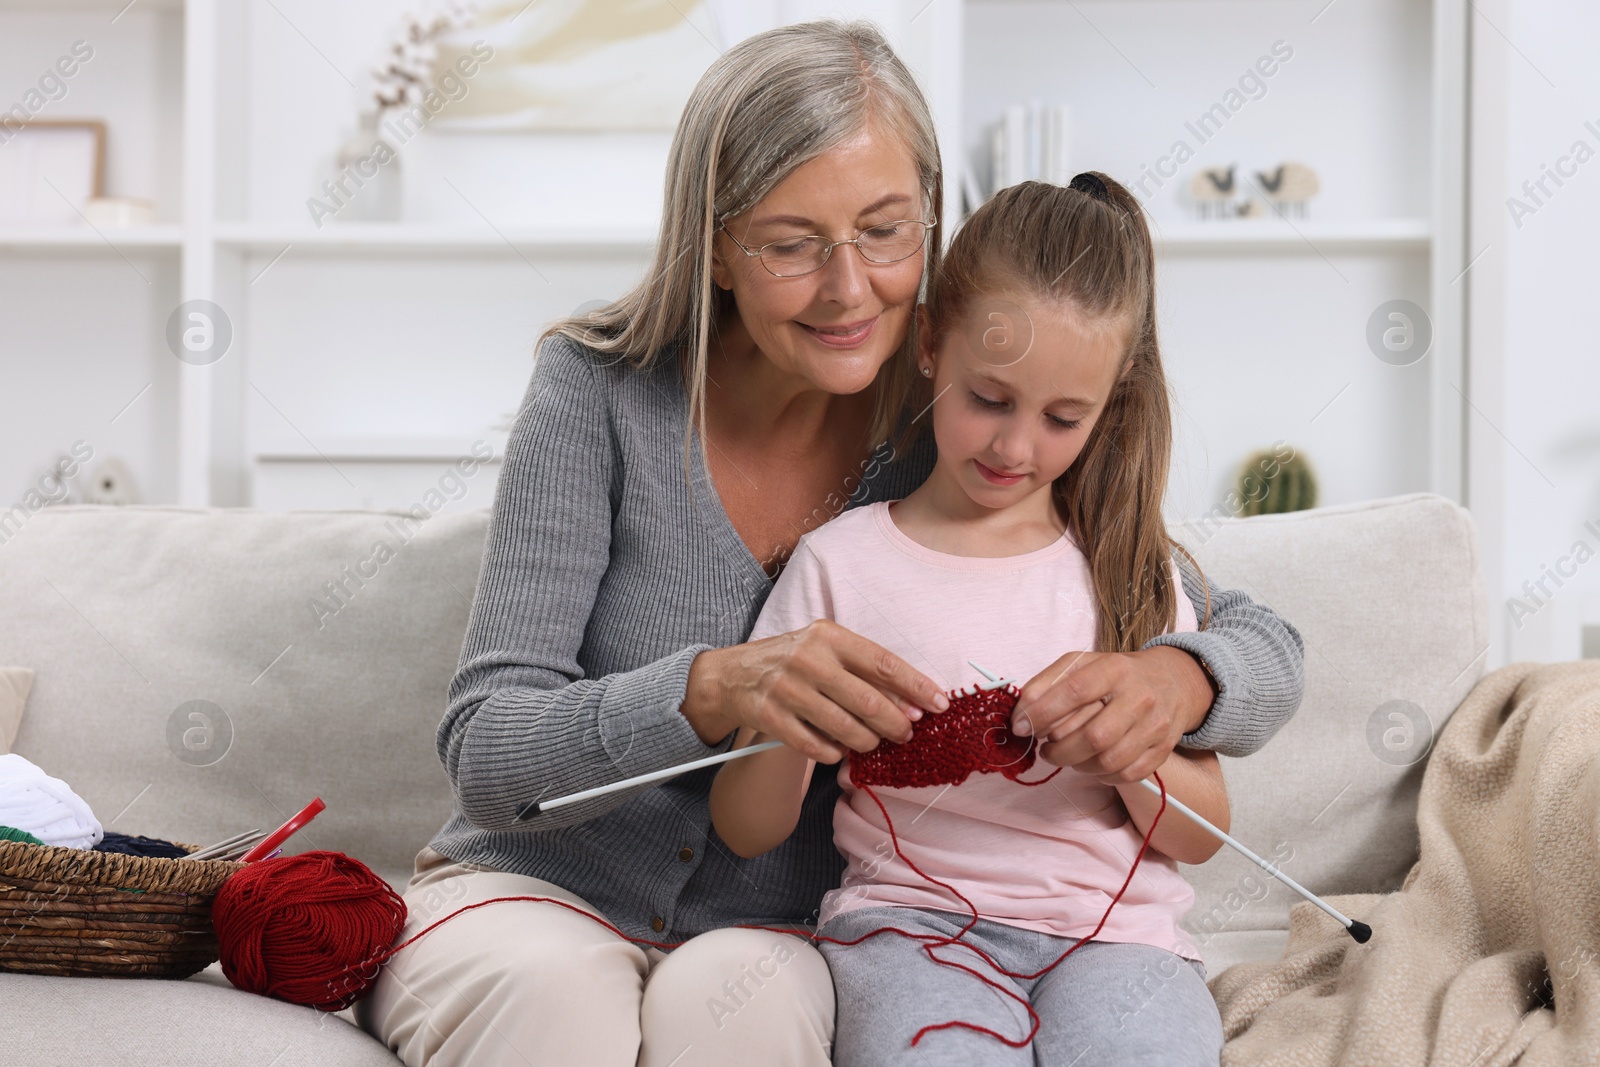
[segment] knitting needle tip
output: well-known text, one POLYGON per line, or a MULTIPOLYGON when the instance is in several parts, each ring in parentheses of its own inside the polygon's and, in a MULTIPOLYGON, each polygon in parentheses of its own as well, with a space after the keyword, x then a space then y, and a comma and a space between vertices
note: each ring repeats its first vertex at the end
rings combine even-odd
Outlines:
POLYGON ((1366 924, 1347 917, 1273 865, 1264 860, 1230 835, 1221 830, 1149 779, 1141 779, 1139 783, 1158 795, 1203 829, 1244 856, 1270 875, 1276 878, 1342 924, 1353 939, 1359 943, 1365 943, 1371 938, 1371 928, 1366 924))
POLYGON ((1011 681, 1000 676, 969 659, 967 662, 987 679, 987 683, 980 683, 975 686, 976 689, 986 690, 1002 688, 1011 681))

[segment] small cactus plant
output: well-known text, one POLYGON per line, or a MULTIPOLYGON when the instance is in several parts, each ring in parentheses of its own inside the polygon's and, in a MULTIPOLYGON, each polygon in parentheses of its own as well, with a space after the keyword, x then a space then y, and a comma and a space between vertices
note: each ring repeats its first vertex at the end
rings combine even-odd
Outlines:
POLYGON ((1286 455, 1280 450, 1256 452, 1247 460, 1239 477, 1237 491, 1243 505, 1239 514, 1245 516, 1283 513, 1315 508, 1317 500, 1317 482, 1309 461, 1291 448, 1286 455))

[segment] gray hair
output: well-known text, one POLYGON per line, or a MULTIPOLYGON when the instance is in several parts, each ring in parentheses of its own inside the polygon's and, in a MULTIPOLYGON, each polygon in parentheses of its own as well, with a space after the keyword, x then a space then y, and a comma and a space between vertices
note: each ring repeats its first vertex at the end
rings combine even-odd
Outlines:
MULTIPOLYGON (((664 352, 691 356, 689 425, 700 427, 702 463, 707 463, 705 412, 707 352, 719 316, 731 307, 733 295, 714 286, 711 271, 714 230, 723 219, 750 209, 800 166, 853 137, 874 120, 898 134, 911 153, 936 221, 940 221, 942 178, 936 136, 926 100, 910 72, 873 23, 821 20, 772 29, 738 43, 711 65, 692 92, 676 129, 667 166, 662 219, 651 270, 636 287, 612 304, 553 323, 541 338, 557 334, 600 352, 618 354, 643 369, 664 352)), ((874 450, 895 432, 898 417, 925 385, 914 370, 917 336, 916 316, 912 316, 905 342, 879 371, 879 388, 870 433, 874 450)), ((938 270, 941 227, 935 227, 924 249, 924 282, 938 270)), ((913 430, 908 421, 895 445, 897 454, 913 430)), ((683 441, 686 478, 692 428, 683 441)))

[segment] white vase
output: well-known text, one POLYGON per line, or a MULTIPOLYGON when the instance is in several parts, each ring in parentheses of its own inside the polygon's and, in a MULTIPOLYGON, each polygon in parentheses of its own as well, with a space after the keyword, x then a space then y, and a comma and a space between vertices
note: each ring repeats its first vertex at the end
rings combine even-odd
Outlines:
POLYGON ((345 141, 337 154, 334 187, 344 202, 333 217, 340 220, 361 221, 396 221, 400 219, 402 206, 402 181, 398 151, 379 129, 380 114, 370 112, 362 114, 358 130, 345 141))

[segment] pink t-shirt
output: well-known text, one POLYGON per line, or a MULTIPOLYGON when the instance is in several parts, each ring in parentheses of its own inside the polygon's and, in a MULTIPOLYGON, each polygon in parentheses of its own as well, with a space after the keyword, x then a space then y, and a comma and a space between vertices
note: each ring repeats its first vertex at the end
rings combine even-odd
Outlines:
MULTIPOLYGON (((967 664, 968 658, 1020 686, 1069 651, 1094 649, 1095 599, 1087 561, 1069 533, 1043 549, 1002 558, 963 557, 934 551, 910 539, 894 524, 885 501, 852 509, 803 536, 754 625, 750 640, 795 630, 818 618, 829 618, 896 653, 946 689, 967 688, 985 679, 967 664)), ((923 871, 958 888, 986 919, 1075 939, 1091 934, 1126 876, 1143 839, 1114 788, 1065 767, 1048 784, 1029 787, 997 773, 975 773, 957 787, 873 788, 889 813, 903 850, 923 871)), ((849 863, 840 888, 825 895, 818 923, 860 907, 890 905, 927 907, 968 914, 960 899, 919 877, 894 851, 880 811, 869 796, 851 786, 847 760, 836 771, 843 793, 835 811, 835 844, 849 863)), ((1171 859, 1150 849, 1096 939, 1149 944, 1198 960, 1201 952, 1180 924, 1195 896, 1171 859)), ((1171 563, 1172 580, 1180 588, 1178 630, 1197 630, 1193 608, 1171 563)), ((1022 778, 1037 781, 1055 768, 1041 760, 1022 778)), ((1183 817, 1170 807, 1162 819, 1183 817)))

